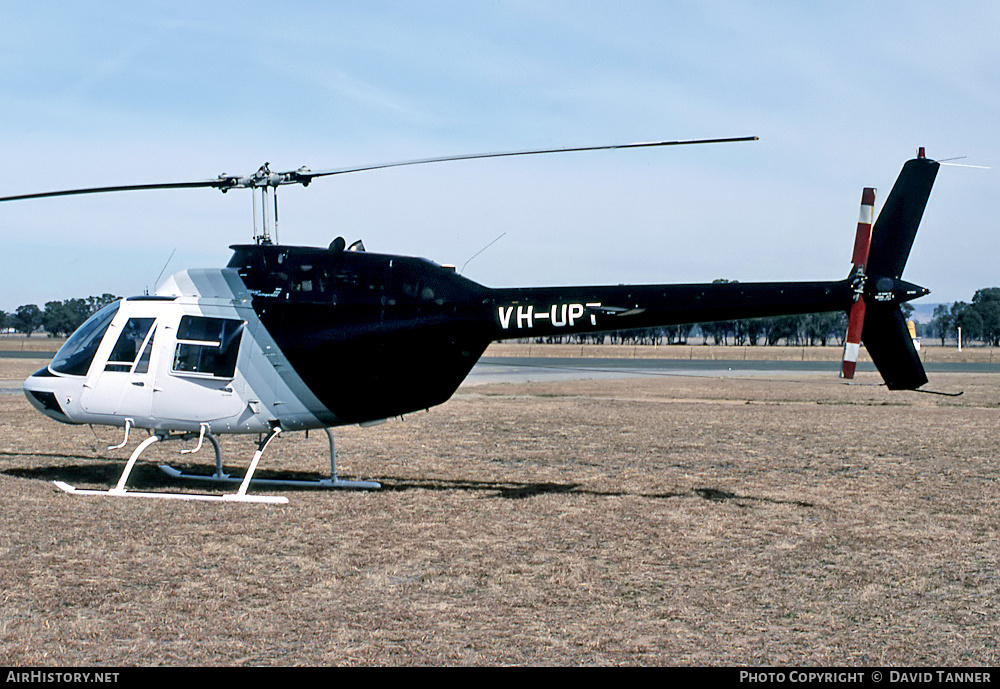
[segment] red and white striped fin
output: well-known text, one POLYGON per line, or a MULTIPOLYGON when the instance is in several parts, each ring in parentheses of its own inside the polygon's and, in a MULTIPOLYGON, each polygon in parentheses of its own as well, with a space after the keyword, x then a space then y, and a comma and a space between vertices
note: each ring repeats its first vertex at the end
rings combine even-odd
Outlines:
MULTIPOLYGON (((850 311, 842 365, 841 378, 853 379, 860 349, 866 306, 863 296, 859 292, 850 311)), ((875 188, 865 188, 862 195, 861 207, 852 259, 854 266, 863 275, 868 259, 871 244, 874 212, 875 188)))

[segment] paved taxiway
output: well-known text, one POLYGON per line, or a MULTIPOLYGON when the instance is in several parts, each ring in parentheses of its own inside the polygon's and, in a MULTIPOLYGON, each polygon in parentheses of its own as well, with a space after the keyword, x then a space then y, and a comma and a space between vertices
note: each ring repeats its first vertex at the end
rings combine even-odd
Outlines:
MULTIPOLYGON (((482 357, 463 384, 470 385, 503 382, 517 383, 562 380, 658 376, 715 377, 736 376, 741 377, 770 376, 808 372, 826 372, 835 377, 839 375, 840 361, 786 361, 702 360, 589 358, 522 357, 482 357)), ((928 373, 945 372, 1000 373, 1000 364, 972 363, 928 363, 924 366, 928 373)), ((875 371, 874 364, 863 362, 858 365, 858 371, 875 371)))
MULTIPOLYGON (((836 377, 840 367, 840 361, 761 361, 731 360, 539 357, 483 357, 476 365, 463 383, 464 386, 503 382, 514 383, 649 376, 720 377, 732 376, 745 377, 774 376, 807 372, 824 372, 836 377)), ((925 367, 928 373, 943 372, 1000 373, 1000 364, 976 363, 926 363, 925 367)), ((0 379, 0 394, 22 393, 22 379, 0 379)), ((38 358, 40 353, 0 352, 0 358, 38 358)), ((858 371, 875 371, 871 363, 863 362, 858 365, 858 371)), ((45 364, 45 359, 38 359, 38 368, 45 364)))

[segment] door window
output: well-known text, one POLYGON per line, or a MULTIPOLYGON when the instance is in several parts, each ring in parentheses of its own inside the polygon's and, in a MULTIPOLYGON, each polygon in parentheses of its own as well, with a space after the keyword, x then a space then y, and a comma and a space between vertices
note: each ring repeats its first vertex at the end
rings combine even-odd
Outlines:
MULTIPOLYGON (((130 318, 123 329, 108 360, 105 371, 114 372, 130 372, 141 352, 151 351, 152 339, 150 335, 155 318, 130 318)), ((148 357, 145 364, 148 370, 148 357)))
POLYGON ((191 316, 183 316, 178 328, 177 341, 172 370, 177 373, 199 374, 222 378, 234 378, 237 357, 245 322, 241 320, 191 316))

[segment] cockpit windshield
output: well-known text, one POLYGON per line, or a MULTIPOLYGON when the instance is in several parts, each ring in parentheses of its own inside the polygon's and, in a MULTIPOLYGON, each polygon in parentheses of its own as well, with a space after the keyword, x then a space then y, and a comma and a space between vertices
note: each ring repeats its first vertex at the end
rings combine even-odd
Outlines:
POLYGON ((56 354, 50 366, 52 371, 69 375, 86 375, 102 339, 119 308, 120 301, 107 306, 92 316, 77 329, 56 354))

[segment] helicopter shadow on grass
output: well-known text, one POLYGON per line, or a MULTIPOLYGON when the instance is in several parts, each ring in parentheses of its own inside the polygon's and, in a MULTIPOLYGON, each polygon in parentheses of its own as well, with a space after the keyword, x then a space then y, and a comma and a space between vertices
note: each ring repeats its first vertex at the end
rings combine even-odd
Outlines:
MULTIPOLYGON (((407 476, 385 476, 377 479, 382 485, 381 490, 365 491, 378 493, 403 492, 414 490, 448 492, 462 491, 485 494, 489 497, 512 500, 526 499, 538 496, 562 494, 601 497, 638 497, 648 499, 698 498, 712 502, 732 502, 741 506, 757 503, 787 504, 808 508, 816 506, 810 502, 743 495, 719 488, 701 487, 681 491, 639 492, 585 488, 575 482, 530 482, 411 477, 407 476)), ((80 455, 42 453, 22 453, 0 452, 0 457, 18 457, 31 456, 72 460, 85 460, 85 463, 40 467, 10 468, 0 471, 4 475, 47 482, 58 481, 95 488, 111 487, 117 483, 122 471, 122 462, 96 460, 80 455)), ((186 473, 204 475, 206 480, 178 481, 165 474, 152 464, 138 464, 130 476, 127 488, 131 490, 163 490, 195 484, 210 488, 205 465, 179 464, 174 467, 186 473)), ((255 478, 315 481, 323 477, 307 472, 259 470, 255 478)), ((331 490, 317 486, 292 486, 278 486, 282 492, 305 493, 331 490)), ((221 487, 216 486, 217 492, 225 492, 221 487)))
POLYGON ((515 500, 550 494, 573 494, 600 497, 638 497, 648 499, 698 498, 714 502, 734 501, 738 504, 757 502, 797 505, 803 507, 814 507, 812 503, 792 500, 781 500, 743 495, 715 488, 703 487, 680 491, 648 492, 636 492, 624 490, 600 490, 582 487, 576 483, 456 480, 442 479, 424 479, 409 477, 386 477, 378 479, 383 483, 383 491, 427 490, 452 491, 460 490, 494 492, 496 497, 515 500))
MULTIPOLYGON (((574 493, 610 496, 623 496, 626 492, 583 490, 575 483, 492 481, 488 480, 480 481, 436 478, 398 477, 387 476, 377 478, 383 487, 379 490, 361 492, 387 493, 417 490, 447 492, 461 491, 491 493, 497 498, 520 499, 545 494, 574 493)), ((31 456, 86 460, 86 463, 39 467, 10 468, 0 471, 4 475, 47 482, 60 481, 81 487, 101 489, 114 486, 121 475, 123 465, 119 462, 92 460, 82 456, 33 453, 0 453, 0 456, 31 456)), ((137 464, 129 477, 127 489, 148 491, 176 489, 180 486, 198 486, 208 492, 231 492, 233 484, 211 485, 209 469, 203 465, 179 463, 170 465, 186 474, 204 476, 205 480, 191 479, 181 481, 167 475, 151 464, 137 464)), ((290 471, 277 472, 261 469, 255 473, 255 479, 272 480, 317 481, 325 477, 314 473, 290 471)), ((332 490, 319 486, 282 485, 267 488, 289 493, 314 493, 332 490)), ((235 479, 242 475, 237 471, 231 474, 235 479)), ((358 492, 345 489, 332 489, 341 492, 358 492)), ((252 485, 251 490, 264 488, 252 485)))

